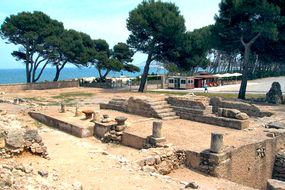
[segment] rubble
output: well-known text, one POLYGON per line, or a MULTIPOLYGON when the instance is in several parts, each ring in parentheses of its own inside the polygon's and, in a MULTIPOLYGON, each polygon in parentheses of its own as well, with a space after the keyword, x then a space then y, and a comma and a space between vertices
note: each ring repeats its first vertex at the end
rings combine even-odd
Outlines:
POLYGON ((65 189, 82 190, 82 184, 79 182, 74 182, 73 184, 61 183, 63 182, 56 180, 59 179, 54 177, 59 175, 58 174, 54 172, 49 175, 47 174, 49 174, 46 170, 42 169, 36 173, 31 163, 26 165, 18 164, 15 161, 4 164, 0 164, 0 189, 3 190, 29 189, 43 189, 50 190, 61 189, 65 189))
POLYGON ((47 148, 45 146, 41 138, 36 129, 30 129, 25 126, 21 126, 23 125, 12 115, 6 115, 8 116, 4 116, 0 117, 0 157, 5 158, 9 158, 15 155, 18 155, 25 151, 30 151, 31 153, 39 155, 45 158, 48 158, 47 148))

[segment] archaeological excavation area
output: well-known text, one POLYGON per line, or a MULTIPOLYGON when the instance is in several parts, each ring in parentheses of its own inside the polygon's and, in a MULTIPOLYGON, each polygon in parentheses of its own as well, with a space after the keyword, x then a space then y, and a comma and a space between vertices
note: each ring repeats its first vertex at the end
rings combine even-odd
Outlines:
POLYGON ((126 92, 115 92, 111 90, 105 90, 77 88, 68 88, 53 90, 37 90, 12 92, 8 91, 4 92, 0 95, 0 126, 3 132, 0 137, 1 175, 0 187, 8 187, 2 184, 8 181, 3 173, 4 169, 15 175, 14 170, 24 173, 10 182, 11 189, 21 189, 16 185, 18 179, 25 181, 27 175, 30 180, 39 178, 35 185, 47 183, 46 189, 60 189, 60 184, 65 180, 67 189, 149 189, 153 188, 160 189, 285 189, 285 109, 284 105, 274 105, 242 101, 217 97, 208 98, 203 96, 183 95, 142 94, 126 92), (64 99, 55 99, 64 93, 69 93, 72 104, 64 99), (4 127, 17 125, 15 131, 4 127), (23 163, 22 168, 14 163, 23 163), (90 93, 80 97, 79 93, 90 93), (42 99, 35 98, 36 92, 42 99), (25 172, 33 167, 33 172, 25 172), (49 166, 43 170, 42 166, 49 166), (122 182, 124 187, 118 186, 122 182), (54 180, 55 176, 60 179, 54 180))

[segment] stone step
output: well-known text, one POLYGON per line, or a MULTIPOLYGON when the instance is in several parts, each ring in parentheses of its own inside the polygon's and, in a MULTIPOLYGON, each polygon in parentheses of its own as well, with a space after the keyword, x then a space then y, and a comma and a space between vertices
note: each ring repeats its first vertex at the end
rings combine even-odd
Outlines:
POLYGON ((163 104, 161 105, 156 105, 151 107, 155 110, 163 109, 170 108, 171 108, 171 106, 167 104, 163 104))
POLYGON ((167 101, 163 100, 161 101, 150 101, 149 104, 153 106, 162 105, 168 105, 167 101))
POLYGON ((171 120, 180 119, 180 117, 178 116, 170 116, 162 118, 162 120, 171 120))
POLYGON ((166 112, 168 113, 162 113, 157 115, 161 118, 172 116, 176 116, 176 113, 174 112, 166 112))
POLYGON ((159 114, 171 112, 173 112, 173 109, 171 108, 165 108, 161 109, 155 109, 155 111, 159 114))

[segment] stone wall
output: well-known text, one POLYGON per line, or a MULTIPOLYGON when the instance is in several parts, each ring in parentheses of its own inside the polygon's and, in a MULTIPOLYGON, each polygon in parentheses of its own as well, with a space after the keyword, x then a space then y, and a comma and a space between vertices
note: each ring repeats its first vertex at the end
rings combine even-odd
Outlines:
POLYGON ((242 129, 246 128, 249 126, 249 122, 246 118, 246 120, 242 120, 234 118, 219 117, 215 115, 212 114, 212 108, 209 104, 209 99, 205 97, 195 96, 171 96, 166 99, 178 116, 182 119, 190 120, 198 122, 204 123, 221 126, 224 127, 232 128, 241 130, 242 129))
POLYGON ((276 156, 275 162, 274 164, 273 175, 273 179, 280 180, 285 182, 285 151, 283 150, 284 151, 280 151, 276 156))
POLYGON ((29 112, 29 115, 33 118, 51 127, 53 127, 77 137, 83 138, 93 136, 94 132, 94 127, 90 127, 82 128, 79 127, 63 121, 57 119, 40 113, 33 112, 29 112))
POLYGON ((162 119, 177 119, 176 113, 173 110, 164 98, 157 99, 153 99, 146 97, 131 97, 128 99, 114 99, 110 100, 107 104, 103 103, 100 104, 100 109, 111 109, 125 112, 143 116, 146 117, 150 117, 162 119))
POLYGON ((199 110, 204 110, 208 108, 209 106, 209 99, 205 97, 201 96, 171 96, 166 99, 170 105, 171 104, 173 106, 187 108, 199 110))
POLYGON ((261 111, 258 107, 252 104, 247 103, 240 101, 229 100, 225 100, 219 97, 214 97, 210 99, 210 105, 214 106, 213 107, 213 111, 214 113, 218 112, 218 108, 223 108, 236 109, 249 115, 250 116, 259 117, 268 116, 272 115, 270 113, 266 113, 262 112, 261 111))
POLYGON ((16 84, 0 85, 0 88, 4 90, 14 91, 21 90, 38 90, 51 89, 66 88, 75 87, 79 87, 79 82, 76 80, 69 80, 71 81, 66 81, 48 82, 31 83, 27 84, 16 84))
POLYGON ((199 153, 189 151, 185 151, 186 155, 186 160, 185 165, 190 168, 195 169, 200 171, 217 177, 224 178, 237 183, 255 188, 262 189, 266 189, 267 184, 267 180, 272 178, 272 174, 275 158, 275 156, 280 149, 284 148, 285 138, 285 133, 279 133, 276 138, 270 138, 254 143, 243 146, 238 148, 226 150, 222 153, 216 154, 206 151, 199 153))

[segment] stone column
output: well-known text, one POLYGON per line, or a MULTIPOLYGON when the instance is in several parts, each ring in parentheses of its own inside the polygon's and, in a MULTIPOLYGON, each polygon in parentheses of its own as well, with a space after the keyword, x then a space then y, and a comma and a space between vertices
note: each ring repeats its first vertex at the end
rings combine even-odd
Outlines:
POLYGON ((161 135, 162 123, 161 121, 154 121, 153 124, 152 137, 155 138, 161 138, 162 134, 161 135))
POLYGON ((98 121, 99 123, 100 119, 100 112, 99 111, 95 111, 93 114, 93 122, 98 121))
POLYGON ((78 110, 78 106, 76 106, 75 111, 75 117, 76 117, 80 116, 80 114, 78 110))
POLYGON ((62 102, 60 105, 60 113, 64 113, 65 111, 65 106, 62 102))
POLYGON ((162 131, 161 133, 162 127, 162 121, 154 121, 153 123, 153 127, 152 134, 149 140, 150 145, 153 146, 159 146, 160 143, 164 143, 166 140, 165 141, 165 137, 162 136, 162 131))
POLYGON ((125 125, 125 120, 126 122, 127 118, 123 116, 119 116, 115 118, 115 119, 117 123, 117 125, 125 125))
POLYGON ((219 153, 221 152, 224 145, 223 142, 223 134, 216 133, 212 133, 211 136, 211 146, 210 151, 214 153, 219 153))

